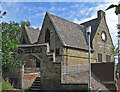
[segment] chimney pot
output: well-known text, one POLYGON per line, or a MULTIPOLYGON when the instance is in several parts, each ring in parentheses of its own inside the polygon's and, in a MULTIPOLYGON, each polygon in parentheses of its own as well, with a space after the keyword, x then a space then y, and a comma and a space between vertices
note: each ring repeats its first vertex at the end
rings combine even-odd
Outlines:
POLYGON ((105 12, 101 10, 100 10, 96 13, 98 13, 98 18, 102 19, 100 18, 105 17, 105 12))

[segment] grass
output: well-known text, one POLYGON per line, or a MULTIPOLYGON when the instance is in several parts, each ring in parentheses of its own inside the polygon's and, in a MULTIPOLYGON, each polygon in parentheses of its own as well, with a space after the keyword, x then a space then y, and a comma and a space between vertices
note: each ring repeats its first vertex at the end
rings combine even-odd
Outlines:
POLYGON ((8 78, 5 82, 5 80, 2 80, 2 90, 13 90, 13 88, 14 90, 13 85, 11 85, 11 84, 8 80, 8 78))

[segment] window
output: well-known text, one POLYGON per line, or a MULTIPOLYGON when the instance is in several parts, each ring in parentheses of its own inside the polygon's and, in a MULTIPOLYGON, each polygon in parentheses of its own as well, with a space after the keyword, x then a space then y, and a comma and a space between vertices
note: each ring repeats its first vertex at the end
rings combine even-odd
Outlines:
POLYGON ((56 56, 60 55, 60 50, 61 49, 57 48, 55 54, 56 56))
POLYGON ((40 65, 40 61, 36 60, 36 67, 38 67, 39 69, 40 65))
POLYGON ((50 46, 50 31, 47 29, 45 36, 45 43, 49 43, 50 46))
POLYGON ((102 62, 102 54, 98 53, 98 62, 102 62))
POLYGON ((106 62, 110 62, 111 60, 111 56, 110 55, 106 55, 106 62))
POLYGON ((22 44, 26 44, 26 42, 24 38, 23 39, 22 44))

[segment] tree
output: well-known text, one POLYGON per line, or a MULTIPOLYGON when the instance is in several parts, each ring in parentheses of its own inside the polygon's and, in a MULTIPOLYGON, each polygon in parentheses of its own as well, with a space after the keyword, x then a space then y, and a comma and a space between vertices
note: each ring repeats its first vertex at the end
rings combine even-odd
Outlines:
POLYGON ((113 4, 109 6, 106 10, 108 10, 112 8, 115 8, 115 13, 116 15, 120 14, 120 4, 116 5, 113 4))
POLYGON ((10 23, 2 22, 2 66, 4 70, 4 68, 6 69, 8 67, 12 67, 10 66, 15 67, 21 67, 21 60, 20 62, 19 58, 15 58, 14 56, 17 48, 18 48, 18 44, 20 43, 20 39, 23 28, 23 26, 30 26, 30 22, 26 21, 28 22, 22 21, 21 23, 11 22, 10 23))
POLYGON ((30 22, 31 21, 26 20, 28 21, 21 21, 20 24, 22 29, 24 29, 25 26, 29 27, 31 25, 30 22))
POLYGON ((19 38, 20 30, 21 30, 18 23, 12 22, 8 23, 4 22, 2 22, 2 63, 3 69, 11 66, 19 66, 20 64, 20 60, 15 60, 14 58, 15 50, 17 49, 19 42, 19 38))
POLYGON ((1 18, 5 15, 6 15, 7 12, 6 11, 2 12, 0 9, 0 18, 1 18))

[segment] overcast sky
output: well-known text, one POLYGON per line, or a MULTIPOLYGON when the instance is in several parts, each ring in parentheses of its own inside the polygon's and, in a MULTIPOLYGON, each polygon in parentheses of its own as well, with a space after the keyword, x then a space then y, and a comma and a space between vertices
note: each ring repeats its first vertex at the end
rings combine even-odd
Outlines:
MULTIPOLYGON (((17 22, 29 20, 31 22, 31 26, 35 28, 41 28, 46 11, 47 12, 51 13, 57 16, 61 17, 70 21, 72 21, 79 24, 86 21, 93 19, 97 17, 97 12, 98 10, 102 10, 105 11, 106 15, 106 18, 107 22, 110 32, 111 35, 115 46, 116 44, 117 46, 117 30, 116 25, 118 22, 118 16, 115 15, 114 10, 116 9, 113 9, 106 11, 105 10, 108 6, 114 3, 115 4, 117 4, 117 2, 104 2, 106 1, 101 2, 98 0, 100 2, 39 2, 24 2, 26 1, 22 2, 12 2, 5 0, 6 2, 2 2, 2 9, 3 11, 7 11, 7 15, 1 20, 6 22, 13 21, 17 22)), ((106 0, 108 1, 110 0, 106 0)))

